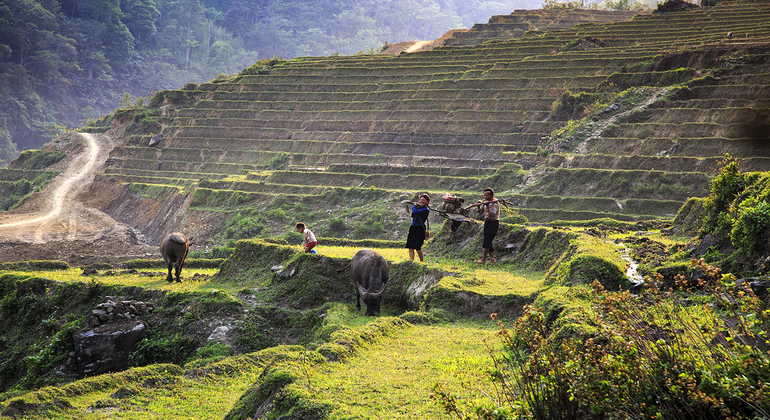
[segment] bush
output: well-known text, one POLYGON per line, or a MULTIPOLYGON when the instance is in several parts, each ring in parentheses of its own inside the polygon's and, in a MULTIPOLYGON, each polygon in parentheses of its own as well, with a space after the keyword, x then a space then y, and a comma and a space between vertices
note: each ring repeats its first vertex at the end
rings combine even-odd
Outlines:
POLYGON ((499 337, 505 349, 493 352, 494 369, 489 371, 496 392, 488 403, 464 402, 447 393, 439 386, 434 387, 434 398, 457 418, 496 419, 606 418, 749 419, 766 417, 765 407, 770 406, 770 394, 761 390, 770 386, 770 357, 762 348, 770 329, 767 306, 749 290, 731 286, 735 282, 716 279, 717 270, 700 262, 695 262, 704 277, 691 282, 682 282, 676 291, 661 292, 651 288, 640 299, 626 292, 611 292, 594 282, 590 308, 571 309, 582 314, 584 322, 593 326, 593 336, 583 339, 565 336, 555 340, 552 323, 541 308, 528 307, 510 330, 498 320, 499 337), (683 306, 683 301, 694 302, 683 306))
POLYGON ((266 212, 266 217, 272 221, 283 221, 287 220, 287 216, 285 211, 283 209, 279 208, 272 208, 266 212))
POLYGON ((770 206, 766 201, 752 197, 740 203, 737 209, 737 216, 734 220, 731 232, 731 240, 734 246, 741 248, 748 254, 753 257, 761 257, 763 245, 767 242, 768 236, 767 228, 770 228, 770 206))
POLYGON ((194 353, 197 345, 194 338, 181 335, 178 333, 174 334, 150 331, 148 337, 138 343, 137 349, 128 355, 128 362, 130 366, 137 367, 161 363, 172 363, 182 366, 194 353))
POLYGON ((742 173, 739 169, 739 162, 727 155, 720 163, 720 170, 712 182, 710 194, 703 201, 704 220, 698 235, 703 238, 711 234, 721 246, 713 251, 725 254, 723 261, 731 260, 731 269, 735 269, 737 274, 743 274, 744 269, 734 263, 743 260, 759 260, 770 251, 770 180, 770 172, 742 173), (737 250, 730 249, 725 244, 735 246, 737 250))
POLYGON ((353 231, 351 235, 354 239, 358 239, 375 238, 384 235, 386 231, 383 223, 375 217, 373 216, 363 221, 356 221, 353 231))
POLYGON ((225 237, 229 239, 244 239, 256 237, 262 232, 266 223, 262 217, 244 217, 239 213, 229 220, 225 228, 225 237))
POLYGON ((584 92, 573 93, 569 90, 565 90, 558 99, 553 102, 551 109, 551 116, 557 120, 565 120, 584 118, 586 109, 592 104, 601 99, 601 95, 592 93, 584 92))
POLYGON ((282 151, 272 158, 267 165, 269 169, 278 170, 283 170, 287 168, 290 160, 290 155, 282 151))
POLYGON ((733 201, 745 188, 745 181, 739 169, 739 162, 726 154, 724 161, 720 161, 720 168, 717 176, 712 181, 710 195, 705 199, 704 206, 707 212, 702 231, 702 237, 709 233, 713 233, 717 230, 722 230, 726 228, 723 222, 730 221, 729 214, 730 205, 733 201))
POLYGON ((345 220, 342 218, 330 218, 328 226, 327 235, 336 237, 340 237, 344 235, 346 228, 345 220))

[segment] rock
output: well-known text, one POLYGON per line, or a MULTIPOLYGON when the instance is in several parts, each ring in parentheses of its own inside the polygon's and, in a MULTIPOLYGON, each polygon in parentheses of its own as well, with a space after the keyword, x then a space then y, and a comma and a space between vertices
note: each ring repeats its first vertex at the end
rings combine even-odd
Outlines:
POLYGON ((227 326, 218 326, 212 333, 208 338, 207 340, 210 341, 225 341, 227 335, 231 330, 231 328, 227 326))
POLYGON ((154 310, 154 305, 140 301, 130 300, 125 300, 115 297, 107 296, 107 302, 98 304, 96 309, 92 310, 90 322, 89 326, 97 326, 122 318, 131 319, 137 316, 146 315, 154 310))
POLYGON ((692 8, 700 7, 698 5, 691 3, 686 2, 682 0, 668 0, 665 2, 657 5, 657 9, 651 13, 655 14, 674 12, 678 12, 692 8))
POLYGON ((766 295, 770 286, 770 281, 766 280, 755 280, 750 282, 750 286, 756 295, 762 297, 766 295))
POLYGON ((136 344, 146 336, 146 327, 143 322, 116 318, 115 322, 94 327, 86 328, 77 333, 73 334, 78 373, 83 376, 100 374, 107 372, 124 370, 127 366, 127 359, 129 354, 136 349, 136 344))

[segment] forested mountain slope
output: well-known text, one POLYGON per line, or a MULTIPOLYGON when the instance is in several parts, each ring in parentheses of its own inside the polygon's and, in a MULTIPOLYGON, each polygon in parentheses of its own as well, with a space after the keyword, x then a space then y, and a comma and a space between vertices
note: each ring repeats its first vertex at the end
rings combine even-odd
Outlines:
POLYGON ((279 57, 292 58, 301 55, 351 54, 380 48, 387 42, 437 38, 449 29, 467 27, 494 14, 508 13, 517 7, 539 7, 540 3, 533 0, 476 0, 439 2, 434 0, 387 0, 374 3, 358 0, 330 1, 279 0, 246 2, 227 0, 110 0, 94 2, 66 0, 2 0, 0 4, 0 165, 6 164, 21 151, 42 146, 57 134, 109 113, 118 107, 137 104, 158 90, 179 88, 186 83, 212 80, 221 74, 234 74, 261 58, 279 57))

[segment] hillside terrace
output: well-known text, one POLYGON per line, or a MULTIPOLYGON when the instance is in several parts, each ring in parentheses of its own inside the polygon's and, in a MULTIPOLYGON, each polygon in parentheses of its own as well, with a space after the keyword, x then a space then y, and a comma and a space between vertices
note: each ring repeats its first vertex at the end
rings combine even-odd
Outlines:
MULTIPOLYGON (((741 159, 745 170, 768 170, 767 140, 770 114, 770 1, 741 1, 665 14, 626 15, 580 10, 579 24, 546 31, 542 23, 555 15, 538 11, 519 11, 453 35, 452 42, 487 33, 485 42, 393 55, 309 57, 261 62, 232 79, 188 86, 179 91, 159 93, 164 106, 150 117, 165 136, 156 147, 146 147, 154 132, 128 129, 124 144, 114 148, 101 179, 125 183, 138 191, 156 185, 192 188, 197 209, 228 207, 226 197, 238 193, 261 201, 281 192, 314 196, 330 188, 375 188, 396 192, 405 188, 476 195, 488 183, 512 199, 515 208, 534 221, 544 222, 558 218, 670 218, 689 196, 705 196, 713 169, 726 152, 741 159), (581 94, 615 97, 613 106, 596 112, 575 131, 570 119, 551 112, 562 94, 581 94), (519 32, 526 22, 538 20, 538 28, 504 39, 495 39, 505 25, 519 32), (270 173, 280 159, 287 160, 283 170, 270 173), (579 180, 581 188, 567 187, 579 180)), ((557 26, 568 20, 559 18, 548 24, 557 26)))

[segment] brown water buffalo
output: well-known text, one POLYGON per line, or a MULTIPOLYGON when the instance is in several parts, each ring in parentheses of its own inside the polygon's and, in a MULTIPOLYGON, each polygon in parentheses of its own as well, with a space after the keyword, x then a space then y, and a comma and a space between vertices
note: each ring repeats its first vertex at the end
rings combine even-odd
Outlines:
POLYGON ((353 283, 356 292, 357 300, 356 309, 360 311, 362 297, 366 307, 365 315, 370 316, 377 315, 380 311, 380 305, 382 297, 386 287, 389 276, 389 267, 387 261, 379 254, 372 250, 364 249, 357 252, 354 256, 350 264, 344 268, 336 271, 341 272, 351 267, 353 283))
POLYGON ((175 278, 176 282, 181 282, 180 277, 181 271, 189 251, 189 242, 183 233, 175 232, 167 235, 163 238, 160 244, 160 252, 168 267, 168 274, 166 278, 167 282, 171 282, 175 279, 172 276, 172 266, 175 270, 175 278))

